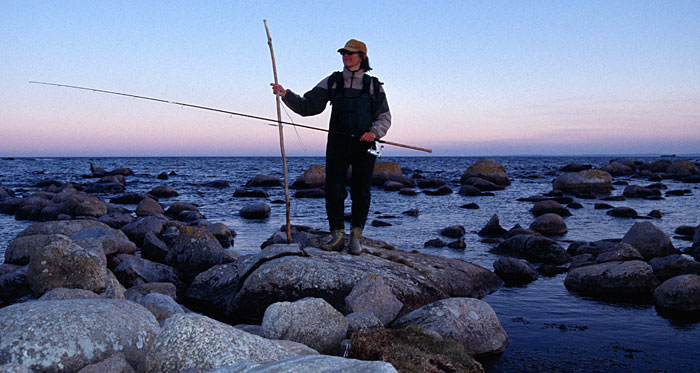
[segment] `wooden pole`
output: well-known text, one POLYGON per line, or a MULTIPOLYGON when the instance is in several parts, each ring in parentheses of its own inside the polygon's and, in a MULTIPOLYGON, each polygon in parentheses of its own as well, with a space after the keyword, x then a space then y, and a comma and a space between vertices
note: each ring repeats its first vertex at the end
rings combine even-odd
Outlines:
MULTIPOLYGON (((287 243, 291 244, 291 233, 290 210, 290 201, 288 183, 288 169, 285 151, 283 129, 281 117, 281 104, 279 95, 276 95, 276 105, 278 128, 279 132, 280 146, 283 164, 284 174, 284 186, 286 210, 286 223, 287 243)), ((274 79, 274 83, 278 85, 278 80, 274 52, 270 32, 266 20, 263 20, 266 31, 271 57, 274 79)))

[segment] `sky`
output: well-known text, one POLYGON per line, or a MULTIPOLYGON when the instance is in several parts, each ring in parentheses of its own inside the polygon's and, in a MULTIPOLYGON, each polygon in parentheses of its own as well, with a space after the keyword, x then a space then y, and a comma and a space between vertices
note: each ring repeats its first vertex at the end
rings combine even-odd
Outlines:
MULTIPOLYGON (((580 155, 597 154, 700 154, 700 1, 366 1, 61 1, 1 0, 0 5, 0 156, 279 156, 280 148, 278 129, 267 122, 143 100, 28 83, 38 81, 76 85, 188 103, 276 119, 276 104, 269 85, 274 79, 263 19, 269 23, 280 84, 302 95, 343 64, 337 51, 350 37, 366 42, 373 75, 382 80, 394 120, 385 140, 432 149, 436 156, 580 155)), ((285 151, 288 156, 323 156, 326 133, 284 126, 285 151)), ((286 109, 281 119, 327 129, 330 107, 319 116, 303 118, 286 109)), ((421 156, 426 153, 386 145, 384 155, 421 156)))

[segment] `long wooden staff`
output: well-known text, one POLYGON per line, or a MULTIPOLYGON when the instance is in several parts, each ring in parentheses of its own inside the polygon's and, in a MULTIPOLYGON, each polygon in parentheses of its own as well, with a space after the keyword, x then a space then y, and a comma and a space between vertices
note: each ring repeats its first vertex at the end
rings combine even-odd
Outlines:
MULTIPOLYGON (((283 129, 281 115, 280 96, 276 94, 276 105, 278 126, 280 142, 280 146, 283 163, 284 173, 284 187, 285 193, 286 215, 286 223, 287 243, 291 244, 291 233, 290 210, 290 201, 288 185, 288 169, 285 151, 283 129)), ((265 27, 271 56, 274 79, 274 83, 278 85, 278 80, 273 47, 270 32, 266 20, 263 20, 265 27)))

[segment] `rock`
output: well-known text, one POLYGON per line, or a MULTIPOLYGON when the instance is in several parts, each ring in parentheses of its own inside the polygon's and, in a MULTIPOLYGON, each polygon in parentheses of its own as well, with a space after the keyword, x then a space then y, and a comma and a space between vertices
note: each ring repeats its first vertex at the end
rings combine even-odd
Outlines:
POLYGON ((417 195, 417 193, 414 189, 410 188, 404 188, 398 191, 400 195, 413 196, 417 195))
POLYGON ((620 243, 610 249, 605 249, 602 253, 598 254, 595 261, 599 263, 618 261, 643 260, 642 256, 635 248, 628 244, 624 243, 620 243))
POLYGON ((592 168, 592 165, 585 165, 577 164, 573 163, 575 164, 568 164, 560 169, 560 171, 565 172, 577 172, 590 169, 592 168))
POLYGON ((547 213, 537 217, 534 222, 530 226, 530 228, 544 235, 549 236, 555 236, 567 234, 568 230, 566 224, 561 216, 553 213, 547 213))
POLYGON ((645 260, 649 260, 655 257, 662 257, 678 253, 668 236, 651 222, 642 222, 640 223, 635 223, 625 235, 622 240, 622 242, 629 244, 635 248, 641 253, 645 260))
POLYGON ((95 227, 81 231, 70 236, 71 240, 83 248, 92 248, 103 251, 105 255, 110 255, 118 253, 131 254, 135 253, 137 248, 135 244, 129 240, 123 231, 107 227, 95 227))
POLYGON ((478 196, 481 194, 481 190, 478 188, 474 186, 470 185, 462 185, 459 190, 458 194, 465 196, 478 196))
POLYGON ((403 307, 403 303, 396 298, 384 281, 380 275, 371 275, 357 282, 350 293, 345 299, 345 310, 347 313, 360 312, 371 312, 382 322, 382 326, 387 325, 396 318, 403 307))
POLYGON ((382 187, 385 191, 398 191, 405 188, 404 184, 395 181, 387 180, 382 187))
POLYGON ((395 373, 397 372, 390 363, 379 361, 367 361, 351 359, 336 356, 318 355, 305 355, 303 356, 294 356, 282 359, 274 362, 262 364, 241 364, 229 367, 211 371, 211 373, 260 372, 258 373, 285 373, 308 372, 362 372, 385 373, 395 373))
POLYGON ((52 239, 50 235, 40 234, 35 235, 24 236, 18 237, 11 241, 6 250, 5 253, 4 263, 20 265, 27 265, 32 254, 36 251, 41 249, 50 242, 52 239))
POLYGON ((185 313, 185 309, 173 300, 170 296, 153 292, 145 295, 140 299, 139 303, 151 312, 156 318, 161 323, 176 313, 185 313))
POLYGON ((398 163, 389 161, 381 161, 375 163, 372 178, 372 185, 382 185, 393 177, 398 177, 402 176, 402 172, 401 168, 398 163))
POLYGON ((175 314, 164 322, 161 333, 155 339, 147 355, 146 372, 183 372, 188 370, 205 371, 240 363, 263 363, 276 361, 294 355, 290 351, 282 347, 277 343, 243 331, 206 317, 194 314, 175 314))
POLYGON ((138 246, 142 246, 144 238, 149 231, 157 236, 163 231, 163 230, 168 219, 161 215, 150 215, 139 218, 133 222, 121 228, 121 229, 127 236, 131 240, 138 246))
POLYGON ((77 245, 67 237, 62 235, 52 235, 48 243, 41 249, 34 252, 30 259, 27 274, 27 278, 33 293, 37 296, 41 296, 49 290, 56 288, 79 288, 100 293, 105 290, 107 278, 106 258, 103 251, 92 248, 84 248, 77 245))
POLYGON ((295 184, 300 183, 297 185, 303 186, 303 188, 316 188, 320 187, 325 184, 326 175, 324 166, 317 165, 309 168, 303 174, 299 176, 295 182, 295 184))
POLYGON ((167 254, 169 250, 166 244, 162 241, 152 232, 147 232, 144 238, 143 243, 141 249, 141 257, 148 260, 160 263, 163 263, 167 254))
POLYGON ((181 202, 175 202, 167 208, 164 214, 169 217, 173 218, 177 218, 178 215, 183 211, 193 211, 200 212, 197 206, 193 204, 189 203, 181 202))
POLYGON ((257 175, 248 181, 244 186, 250 188, 263 187, 272 187, 283 186, 282 181, 278 177, 270 175, 261 174, 257 175))
POLYGON ((380 328, 382 328, 384 325, 381 320, 379 320, 375 314, 371 312, 354 312, 345 316, 348 321, 348 329, 347 336, 350 337, 354 334, 358 332, 380 328))
MULTIPOLYGON (((511 184, 509 177, 504 166, 499 162, 493 159, 481 159, 469 167, 468 167, 462 176, 462 180, 465 180, 470 177, 479 177, 500 186, 507 186, 511 184)), ((462 182, 463 184, 467 183, 462 182)))
POLYGON ((109 202, 116 204, 137 204, 149 195, 142 193, 126 193, 126 194, 116 197, 110 199, 109 202))
POLYGON ((146 216, 155 213, 163 214, 164 210, 162 206, 156 201, 150 197, 146 197, 139 202, 135 210, 136 216, 146 216))
POLYGON ((310 188, 312 189, 307 189, 299 190, 294 193, 294 197, 297 198, 325 198, 325 193, 324 189, 318 188, 310 188))
POLYGON ((133 373, 134 371, 127 361, 123 353, 117 352, 106 359, 98 363, 89 365, 85 367, 78 371, 78 373, 101 373, 105 372, 116 373, 133 373))
POLYGON ((535 263, 564 264, 570 261, 571 257, 567 253, 556 241, 540 236, 534 236, 526 234, 518 234, 501 243, 494 251, 498 253, 513 255, 535 263))
POLYGON ((419 211, 418 209, 408 209, 410 210, 403 211, 402 214, 409 216, 416 217, 418 216, 420 212, 419 211))
POLYGON ((464 227, 461 225, 453 225, 448 227, 447 227, 440 230, 440 234, 443 236, 453 238, 459 238, 465 235, 466 232, 464 227))
POLYGON ((553 182, 553 188, 559 190, 570 193, 584 193, 609 194, 612 189, 612 178, 610 174, 604 171, 591 169, 577 172, 575 173, 567 173, 560 176, 553 182))
MULTIPOLYGON (((33 299, 33 294, 27 278, 27 267, 14 266, 5 271, 0 277, 0 307, 4 307, 21 300, 33 299)), ((2 264, 0 266, 5 267, 10 266, 7 264, 2 264)))
POLYGON ((258 189, 239 188, 234 191, 233 196, 237 198, 241 197, 256 198, 268 198, 269 196, 267 192, 265 190, 259 189, 258 189))
POLYGON ((130 287, 124 294, 126 299, 134 302, 139 303, 142 298, 146 295, 150 293, 157 293, 169 296, 175 300, 177 300, 176 289, 175 284, 168 282, 154 282, 152 283, 146 283, 130 287))
POLYGON ((0 328, 3 332, 0 342, 0 354, 4 361, 13 361, 37 371, 76 371, 88 365, 99 362, 118 352, 123 353, 128 363, 138 369, 143 367, 146 349, 161 329, 153 315, 140 305, 128 301, 107 299, 75 299, 71 300, 26 302, 0 309, 0 328))
POLYGON ((204 226, 204 228, 214 235, 214 236, 219 242, 223 248, 234 247, 234 237, 238 234, 233 230, 229 228, 229 227, 222 223, 215 223, 204 226))
POLYGON ((179 234, 175 241, 170 248, 165 258, 165 262, 179 270, 190 279, 194 279, 196 275, 222 262, 223 252, 223 248, 215 237, 206 229, 190 227, 180 227, 179 234))
POLYGON ((158 174, 156 178, 159 180, 168 180, 169 177, 167 172, 164 171, 159 174, 158 174))
POLYGON ((660 218, 664 215, 663 214, 660 210, 653 210, 649 212, 648 216, 654 218, 660 218))
POLYGON ((206 217, 198 211, 186 210, 187 211, 182 211, 177 215, 176 219, 179 221, 189 223, 189 225, 193 225, 192 221, 193 222, 194 222, 202 220, 206 220, 206 217))
POLYGON ((640 297, 645 298, 651 295, 658 283, 651 266, 643 261, 635 260, 636 261, 611 262, 591 265, 575 268, 569 271, 564 283, 569 290, 592 296, 605 298, 612 297, 619 299, 640 297))
POLYGON ((434 196, 442 196, 447 195, 453 193, 452 189, 448 186, 447 185, 443 185, 435 190, 426 190, 423 192, 427 195, 434 196))
POLYGON ((238 264, 243 262, 239 261, 231 263, 217 265, 197 275, 188 288, 185 296, 189 307, 195 311, 205 313, 209 316, 219 319, 226 319, 226 311, 231 295, 237 293, 240 283, 238 264))
POLYGON ((163 264, 152 262, 148 260, 134 256, 127 256, 113 271, 118 280, 127 287, 130 287, 147 283, 165 282, 169 282, 173 284, 179 289, 184 289, 184 282, 180 273, 174 268, 163 264))
POLYGON ((663 282, 674 277, 687 274, 691 274, 700 275, 700 263, 689 256, 674 254, 664 257, 651 259, 649 263, 652 267, 654 273, 659 281, 663 282))
POLYGON ((109 228, 106 224, 93 220, 65 220, 63 221, 54 221, 38 223, 31 225, 18 233, 16 237, 22 237, 32 235, 46 235, 61 234, 69 237, 79 232, 87 229, 96 227, 109 228))
POLYGON ((479 236, 494 237, 499 237, 506 233, 506 230, 500 226, 498 215, 494 214, 487 223, 478 233, 479 236))
POLYGON ((629 166, 612 160, 609 164, 601 168, 601 170, 607 172, 612 176, 626 176, 634 174, 635 170, 634 167, 629 167, 629 166))
MULTIPOLYGON (((498 185, 490 181, 477 177, 472 176, 465 179, 466 178, 461 179, 461 182, 466 185, 474 187, 482 191, 492 191, 501 190, 505 189, 505 186, 498 185)), ((479 195, 485 195, 485 193, 479 193, 479 195)))
POLYGON ((540 216, 549 213, 553 213, 563 217, 572 215, 570 211, 559 203, 555 201, 551 200, 543 200, 535 203, 533 207, 529 210, 536 216, 540 216))
POLYGON ((660 196, 661 192, 657 189, 648 189, 638 185, 629 185, 624 188, 623 196, 630 198, 644 198, 652 196, 660 196))
POLYGON ((100 296, 92 291, 81 289, 55 288, 44 293, 38 300, 59 300, 82 299, 100 299, 100 296))
POLYGON ((269 217, 271 210, 270 206, 265 203, 257 203, 255 204, 250 204, 243 207, 239 212, 240 216, 246 219, 264 219, 269 217))
MULTIPOLYGON (((443 372, 447 371, 467 373, 484 373, 483 367, 466 352, 463 345, 452 339, 444 339, 435 333, 416 326, 410 326, 403 329, 394 330, 378 329, 355 333, 350 340, 350 347, 347 357, 365 360, 379 359, 394 366, 400 372, 443 372)), ((374 372, 380 370, 369 369, 365 370, 374 372)))
POLYGON ((424 243, 424 247, 434 247, 439 248, 447 246, 447 244, 442 240, 438 238, 434 239, 432 239, 424 243))
POLYGON ((321 298, 305 298, 294 302, 280 302, 270 305, 265 312, 262 323, 263 332, 267 338, 276 339, 284 339, 302 343, 324 354, 331 354, 340 352, 340 343, 347 335, 348 322, 343 315, 321 298))
POLYGON ((377 219, 373 219, 371 223, 372 226, 375 227, 381 227, 392 226, 392 224, 388 222, 381 220, 377 219))
POLYGON ((625 218, 633 218, 638 217, 638 213, 633 209, 629 207, 625 207, 624 206, 620 207, 615 207, 606 212, 606 214, 611 216, 625 218))
POLYGON ((434 188, 438 188, 446 185, 446 183, 443 179, 437 178, 424 178, 419 180, 418 179, 417 186, 422 189, 434 188))
POLYGON ((228 315, 243 320, 259 320, 268 305, 281 301, 292 301, 307 297, 321 297, 338 309, 345 308, 345 298, 360 279, 376 274, 381 275, 394 294, 404 305, 402 312, 408 312, 436 300, 452 296, 479 297, 494 291, 502 285, 500 278, 488 270, 468 262, 415 252, 380 249, 368 243, 363 249, 370 255, 350 256, 307 247, 301 254, 297 246, 296 253, 285 249, 283 254, 268 256, 286 245, 274 245, 266 248, 254 258, 246 259, 251 262, 239 277, 240 289, 229 301, 228 315))
POLYGON ((486 302, 472 298, 448 298, 426 305, 400 318, 392 324, 392 328, 399 328, 411 325, 417 325, 423 328, 437 333, 444 338, 451 338, 457 340, 464 346, 467 353, 477 357, 503 353, 508 343, 508 338, 500 323, 496 314, 486 302))
POLYGON ((474 203, 470 203, 460 206, 460 208, 469 209, 478 209, 480 208, 478 204, 474 203))
POLYGON ((523 285, 534 281, 540 276, 533 266, 523 260, 510 257, 501 257, 494 262, 494 272, 508 285, 523 285))
POLYGON ((98 221, 103 223, 114 229, 120 229, 125 226, 133 222, 135 218, 129 214, 125 213, 109 213, 98 218, 98 221))
POLYGON ((156 186, 148 192, 149 195, 160 198, 168 198, 178 196, 179 194, 173 187, 167 186, 156 186))
POLYGON ((662 283, 653 293, 653 300, 656 307, 663 314, 669 314, 673 316, 697 316, 700 312, 700 277, 696 274, 687 274, 674 277, 662 283))

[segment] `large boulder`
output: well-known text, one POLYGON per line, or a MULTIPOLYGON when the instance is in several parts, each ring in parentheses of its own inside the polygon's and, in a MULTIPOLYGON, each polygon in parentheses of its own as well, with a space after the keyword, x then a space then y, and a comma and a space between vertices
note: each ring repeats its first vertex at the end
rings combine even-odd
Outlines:
POLYGON ((62 221, 53 221, 37 223, 31 225, 20 232, 16 237, 22 237, 32 235, 46 235, 61 234, 69 237, 77 233, 90 228, 100 227, 103 228, 109 228, 109 226, 101 222, 93 220, 64 220, 62 221))
POLYGON ((157 236, 162 232, 167 222, 167 217, 156 214, 142 217, 122 227, 121 229, 127 236, 132 241, 138 246, 141 246, 145 237, 148 232, 151 232, 157 236))
POLYGON ((659 283, 650 265, 643 261, 635 260, 634 261, 610 262, 590 265, 574 268, 569 271, 565 280, 565 286, 570 290, 584 294, 604 298, 615 297, 619 299, 630 298, 645 298, 650 296, 659 283))
POLYGON ((653 299, 657 309, 664 313, 684 315, 700 315, 700 276, 695 274, 688 274, 674 277, 662 283, 653 293, 653 299))
POLYGON ((376 316, 382 323, 382 325, 388 325, 399 313, 404 305, 391 293, 391 289, 387 286, 382 277, 377 275, 372 275, 361 280, 355 285, 350 293, 345 300, 345 309, 346 313, 361 312, 370 312, 376 316))
POLYGON ((678 250, 674 248, 670 238, 660 229, 650 222, 639 222, 634 224, 622 239, 622 242, 630 245, 638 250, 645 260, 649 260, 656 257, 663 257, 678 253, 678 250))
POLYGON ((152 189, 148 192, 148 194, 155 197, 164 198, 174 197, 179 195, 179 194, 174 188, 169 186, 161 185, 162 186, 157 186, 152 189))
POLYGON ((534 263, 544 263, 560 265, 569 262, 571 258, 564 248, 560 246, 558 242, 545 237, 526 234, 517 234, 500 243, 493 251, 497 253, 511 255, 522 258, 534 263))
POLYGON ((118 253, 128 254, 132 254, 136 252, 137 247, 126 235, 123 231, 109 227, 94 227, 82 231, 72 235, 70 237, 75 243, 85 248, 91 247, 103 251, 105 255, 110 255, 118 253))
POLYGON ((384 185, 385 182, 394 178, 401 177, 402 175, 402 170, 399 164, 395 162, 389 161, 381 161, 375 163, 372 178, 372 185, 376 185, 379 186, 384 185))
POLYGON ((37 234, 38 235, 33 235, 18 237, 11 241, 5 252, 4 263, 20 265, 27 265, 32 254, 36 251, 40 250, 52 240, 51 235, 37 234))
POLYGON ((244 186, 250 188, 261 187, 271 187, 282 186, 283 184, 281 180, 278 177, 270 175, 261 174, 257 175, 248 181, 244 186))
POLYGON ((511 184, 510 180, 505 168, 501 163, 494 159, 482 159, 467 168, 461 178, 463 184, 465 184, 464 180, 470 177, 478 177, 489 181, 501 186, 507 186, 511 184))
POLYGON ((531 209, 532 214, 536 216, 540 216, 549 213, 553 213, 563 217, 570 216, 572 215, 570 211, 565 207, 558 202, 553 200, 543 200, 535 203, 531 209))
POLYGON ((79 288, 100 293, 105 290, 108 278, 106 256, 102 250, 92 247, 84 248, 76 244, 68 237, 61 235, 52 235, 48 243, 40 250, 35 251, 30 258, 27 274, 27 278, 34 294, 39 297, 49 290, 56 288, 79 288))
POLYGON ((535 280, 540 276, 532 265, 521 259, 510 257, 501 257, 494 262, 494 272, 509 285, 520 285, 529 283, 535 280))
POLYGON ((553 182, 553 188, 564 192, 588 194, 592 193, 599 194, 609 194, 612 189, 612 178, 610 174, 604 171, 591 169, 589 170, 585 170, 574 173, 567 173, 560 176, 553 182))
POLYGON ((143 369, 146 351, 151 342, 160 331, 157 321, 147 309, 131 301, 106 299, 76 299, 68 300, 25 302, 0 309, 0 364, 12 362, 21 364, 35 371, 52 372, 64 372, 76 371, 88 365, 99 362, 118 352, 122 352, 129 363, 138 370, 143 369))
POLYGON ((145 216, 149 215, 153 213, 158 213, 163 214, 164 210, 162 206, 155 200, 149 197, 146 197, 140 201, 136 207, 135 212, 137 216, 145 216))
POLYGON ((253 363, 257 364, 277 361, 295 354, 278 343, 249 333, 201 315, 191 314, 175 314, 164 322, 162 329, 148 351, 146 368, 146 372, 182 372, 190 369, 198 371, 205 371, 241 363, 253 363))
POLYGON ((366 361, 326 355, 303 355, 285 358, 278 361, 262 364, 239 364, 211 371, 211 373, 253 372, 260 373, 286 373, 309 372, 353 372, 396 373, 397 371, 390 363, 382 361, 366 361))
POLYGON ((689 274, 693 274, 700 275, 700 263, 689 256, 685 255, 674 254, 664 257, 651 259, 649 263, 652 267, 656 276, 659 281, 663 282, 669 279, 680 275, 689 274))
POLYGON ((270 304, 281 301, 293 301, 307 297, 321 297, 337 309, 344 309, 346 297, 359 280, 375 274, 381 276, 396 297, 404 304, 403 312, 407 312, 440 299, 451 297, 481 297, 498 289, 503 283, 498 276, 482 267, 464 261, 421 253, 381 249, 365 245, 365 255, 351 256, 307 247, 304 251, 278 250, 287 245, 271 245, 255 256, 238 260, 248 262, 239 266, 240 289, 229 302, 228 315, 245 320, 259 320, 265 310, 270 304))
POLYGON ((534 221, 530 226, 530 228, 546 236, 557 236, 566 234, 568 230, 566 223, 560 215, 553 213, 547 213, 537 217, 534 221))
POLYGON ((215 266, 197 275, 188 288, 185 296, 189 307, 195 311, 205 313, 209 316, 217 319, 221 319, 225 318, 226 311, 231 295, 237 293, 239 286, 239 275, 238 264, 243 263, 243 259, 232 263, 228 263, 215 266))
POLYGON ((246 219, 264 219, 270 216, 271 210, 269 205, 265 203, 256 203, 250 204, 245 206, 240 209, 239 214, 242 217, 246 219))
POLYGON ((508 338, 495 312, 486 302, 472 298, 450 298, 435 302, 420 308, 400 318, 392 324, 392 328, 399 328, 411 325, 417 325, 423 328, 437 333, 445 338, 451 338, 460 342, 465 346, 466 352, 473 356, 485 356, 503 353, 508 343, 508 338))
POLYGON ((626 176, 634 174, 635 168, 625 164, 615 161, 611 161, 609 164, 601 168, 601 170, 607 172, 612 176, 626 176))
POLYGON ((219 242, 212 233, 205 229, 185 226, 179 228, 179 234, 170 248, 165 258, 165 262, 184 273, 189 279, 193 279, 198 274, 210 268, 215 265, 221 264, 224 254, 224 250, 219 242))
POLYGON ((172 267, 163 264, 150 261, 133 255, 129 255, 124 257, 121 263, 115 267, 113 271, 119 282, 128 287, 149 283, 168 282, 173 284, 179 289, 184 290, 184 282, 180 273, 172 267))
POLYGON ((280 302, 270 305, 265 312, 262 323, 264 336, 271 339, 284 339, 302 343, 324 354, 336 354, 340 352, 340 344, 347 334, 348 322, 344 315, 335 309, 323 299, 317 298, 305 298, 294 302, 280 302))
POLYGON ((294 184, 301 188, 317 188, 325 184, 325 180, 326 176, 325 167, 320 165, 316 165, 311 167, 305 171, 297 179, 294 184))

